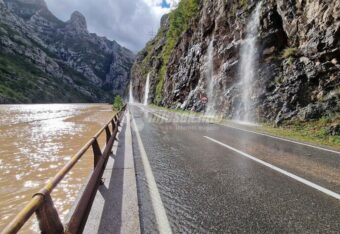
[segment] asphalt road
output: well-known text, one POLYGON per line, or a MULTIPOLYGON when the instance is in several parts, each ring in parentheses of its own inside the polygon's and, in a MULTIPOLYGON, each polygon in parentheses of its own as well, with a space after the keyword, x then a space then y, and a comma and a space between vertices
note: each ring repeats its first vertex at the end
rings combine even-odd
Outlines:
POLYGON ((340 233, 340 152, 299 144, 222 125, 209 120, 196 117, 188 117, 139 105, 133 105, 129 107, 131 114, 132 138, 139 198, 141 229, 143 233, 306 233, 340 233))

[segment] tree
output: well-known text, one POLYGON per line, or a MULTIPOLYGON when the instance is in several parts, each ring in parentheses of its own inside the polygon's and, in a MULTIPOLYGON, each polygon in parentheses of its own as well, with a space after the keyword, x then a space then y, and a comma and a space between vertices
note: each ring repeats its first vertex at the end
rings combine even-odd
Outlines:
POLYGON ((123 108, 124 104, 123 100, 121 96, 118 95, 116 96, 115 97, 113 105, 113 109, 117 111, 121 110, 123 108))

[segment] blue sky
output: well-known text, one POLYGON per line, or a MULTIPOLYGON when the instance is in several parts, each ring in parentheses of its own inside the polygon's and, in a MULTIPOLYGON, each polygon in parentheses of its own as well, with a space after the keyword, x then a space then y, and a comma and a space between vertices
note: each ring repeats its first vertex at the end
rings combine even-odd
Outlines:
POLYGON ((171 6, 172 5, 165 0, 162 0, 161 7, 164 8, 170 8, 171 6))
POLYGON ((64 21, 69 20, 71 13, 77 10, 82 13, 87 19, 88 30, 101 36, 105 36, 111 40, 115 40, 120 44, 131 50, 135 53, 139 51, 145 46, 146 42, 150 40, 152 35, 158 30, 162 15, 169 12, 180 0, 45 0, 50 10, 59 18, 64 21))

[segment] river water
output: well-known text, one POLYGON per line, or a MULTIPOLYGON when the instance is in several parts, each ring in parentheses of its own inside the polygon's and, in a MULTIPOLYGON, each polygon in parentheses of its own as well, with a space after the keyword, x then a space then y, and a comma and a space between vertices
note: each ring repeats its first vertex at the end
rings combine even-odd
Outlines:
MULTIPOLYGON (((93 104, 44 104, 40 105, 0 105, 0 227, 0 231, 17 214, 30 199, 46 182, 50 178, 82 147, 113 115, 111 105, 93 104)), ((93 159, 90 150, 70 173, 52 193, 52 197, 59 214, 63 221, 68 213, 84 181, 93 167, 93 159)), ((22 228, 22 233, 33 233, 37 231, 37 226, 35 216, 22 228)), ((104 138, 99 140, 101 145, 105 145, 104 138)))

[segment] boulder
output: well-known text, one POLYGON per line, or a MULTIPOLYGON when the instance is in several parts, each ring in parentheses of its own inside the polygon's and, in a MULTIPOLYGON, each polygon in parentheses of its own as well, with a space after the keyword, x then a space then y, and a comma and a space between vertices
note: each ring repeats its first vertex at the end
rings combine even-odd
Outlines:
POLYGON ((330 126, 327 131, 328 134, 334 136, 340 136, 340 124, 335 124, 331 126, 330 126))
POLYGON ((320 118, 324 110, 324 106, 321 104, 309 104, 309 105, 299 110, 298 114, 298 118, 302 121, 304 121, 312 119, 316 119, 320 118))

